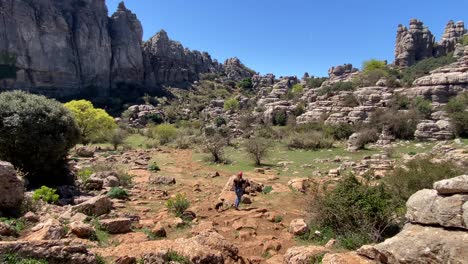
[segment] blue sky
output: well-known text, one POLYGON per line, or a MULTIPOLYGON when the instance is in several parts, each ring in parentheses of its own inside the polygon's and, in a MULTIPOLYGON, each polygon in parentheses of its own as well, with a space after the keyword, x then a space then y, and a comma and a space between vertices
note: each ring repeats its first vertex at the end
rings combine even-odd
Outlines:
MULTIPOLYGON (((301 76, 305 71, 317 76, 326 76, 329 67, 345 63, 351 63, 359 68, 363 61, 372 58, 393 60, 394 47, 397 27, 399 23, 407 25, 412 17, 422 20, 439 39, 448 20, 467 20, 468 0, 443 1, 437 0, 337 0, 331 1, 317 0, 125 0, 126 6, 136 14, 144 26, 144 40, 148 39, 161 29, 166 29, 170 38, 181 42, 185 47, 209 52, 212 57, 222 62, 227 58, 236 56, 245 64, 251 68, 262 73, 273 73, 278 76, 293 75, 301 76)), ((119 0, 106 0, 110 15, 115 11, 119 0)))

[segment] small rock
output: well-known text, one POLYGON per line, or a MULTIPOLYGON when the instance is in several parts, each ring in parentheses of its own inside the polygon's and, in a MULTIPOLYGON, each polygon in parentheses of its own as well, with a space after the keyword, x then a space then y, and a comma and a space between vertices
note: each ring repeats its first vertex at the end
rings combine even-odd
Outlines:
POLYGON ((122 256, 124 257, 119 257, 119 258, 115 260, 115 264, 135 264, 137 263, 137 259, 134 257, 126 256, 122 256))
POLYGON ((100 220, 99 222, 102 228, 111 234, 122 234, 126 233, 131 232, 131 227, 132 223, 131 219, 127 218, 116 218, 114 219, 108 219, 100 220))
POLYGON ((176 180, 174 177, 155 175, 151 175, 149 181, 150 184, 161 185, 171 185, 176 184, 176 180))
POLYGON ((154 228, 153 228, 151 232, 156 236, 159 237, 166 237, 167 235, 166 231, 163 225, 159 222, 158 222, 154 228))
POLYGON ((81 238, 86 239, 92 237, 95 232, 92 226, 91 225, 80 222, 74 222, 69 225, 70 229, 71 232, 79 238, 81 238))
POLYGON ((309 230, 308 226, 305 222, 304 219, 295 219, 291 221, 289 228, 289 232, 296 236, 299 236, 305 234, 309 230))

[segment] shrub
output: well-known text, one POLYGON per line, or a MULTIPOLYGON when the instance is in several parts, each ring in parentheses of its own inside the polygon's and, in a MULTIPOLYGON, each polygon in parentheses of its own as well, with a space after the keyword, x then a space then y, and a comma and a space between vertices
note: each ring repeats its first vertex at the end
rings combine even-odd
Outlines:
POLYGON ((411 195, 420 190, 425 189, 432 189, 433 183, 440 180, 454 177, 463 174, 463 170, 453 163, 445 161, 441 163, 437 162, 433 162, 430 158, 419 158, 410 161, 403 166, 395 168, 390 174, 384 178, 390 189, 403 205, 411 195))
POLYGON ((248 90, 253 88, 253 86, 252 79, 250 78, 246 78, 244 79, 237 84, 237 87, 241 88, 245 90, 248 90))
POLYGON ((190 203, 185 196, 185 195, 178 193, 174 198, 170 198, 166 203, 166 206, 169 211, 173 213, 178 217, 181 217, 184 212, 189 208, 190 204, 190 203))
POLYGON ((73 100, 63 105, 71 111, 76 122, 80 130, 81 139, 81 143, 85 145, 91 142, 102 142, 108 139, 112 131, 116 128, 116 124, 113 118, 103 109, 95 108, 91 102, 84 100, 73 100))
POLYGON ((380 130, 381 131, 384 129, 388 129, 390 133, 399 139, 414 139, 414 132, 416 131, 416 127, 420 119, 416 111, 412 110, 408 110, 400 111, 393 109, 379 109, 371 115, 370 122, 371 126, 380 130))
POLYGON ((462 137, 468 137, 468 92, 459 94, 457 97, 451 99, 446 106, 446 108, 456 135, 462 137))
POLYGON ((336 140, 340 140, 347 139, 353 134, 355 129, 354 129, 353 125, 345 123, 338 123, 340 124, 324 126, 323 128, 325 136, 332 137, 336 140))
POLYGON ((306 82, 308 86, 312 88, 316 88, 320 87, 323 83, 323 82, 327 80, 327 78, 325 77, 310 77, 312 78, 308 78, 306 82))
POLYGON ((226 125, 227 123, 226 119, 222 117, 219 116, 215 118, 215 124, 217 127, 221 127, 222 125, 226 125))
POLYGON ((245 141, 244 146, 245 149, 248 155, 255 161, 255 165, 261 165, 261 161, 268 155, 269 150, 271 146, 267 140, 265 138, 255 137, 256 138, 251 138, 245 141))
POLYGON ((463 46, 467 46, 468 44, 468 35, 465 34, 462 39, 462 41, 461 41, 463 46))
POLYGON ((43 186, 39 189, 37 189, 33 192, 32 199, 36 201, 41 200, 48 203, 57 203, 59 199, 59 195, 57 193, 56 195, 56 190, 48 187, 47 186, 43 186))
POLYGON ((224 110, 233 112, 239 109, 239 101, 235 98, 229 98, 231 99, 227 99, 224 103, 224 110))
POLYGON ((219 135, 215 135, 213 136, 209 136, 205 138, 204 146, 204 150, 209 153, 210 153, 212 157, 212 161, 218 163, 223 161, 224 148, 227 144, 226 139, 223 137, 219 135))
POLYGON ((0 160, 4 160, 12 163, 15 167, 20 169, 25 172, 31 185, 36 186, 43 184, 70 184, 72 180, 62 176, 66 173, 64 168, 66 157, 69 150, 79 141, 79 130, 70 112, 57 101, 48 99, 42 96, 33 95, 18 91, 6 92, 0 94, 0 139, 0 160))
POLYGON ((355 95, 353 94, 346 94, 343 99, 343 103, 345 107, 355 107, 359 106, 359 102, 355 95))
POLYGON ((353 249, 357 248, 363 244, 382 241, 388 234, 392 227, 396 224, 394 220, 394 213, 398 206, 394 201, 391 194, 384 184, 376 185, 372 185, 359 182, 354 176, 348 176, 337 184, 337 185, 332 191, 324 192, 313 192, 314 196, 309 207, 312 214, 312 225, 315 225, 322 229, 331 229, 343 247, 349 249, 353 249))
POLYGON ((0 263, 7 264, 47 264, 49 263, 45 260, 41 260, 33 258, 23 258, 18 256, 14 254, 7 254, 1 258, 2 262, 0 263))
POLYGON ((432 112, 432 102, 429 100, 425 99, 422 97, 417 97, 413 100, 412 105, 421 117, 425 118, 429 118, 432 112))
POLYGON ((177 134, 177 129, 174 125, 165 123, 167 124, 162 124, 158 125, 152 129, 152 134, 159 140, 160 144, 164 145, 171 142, 176 138, 177 134))
POLYGON ((302 94, 304 90, 304 87, 300 84, 296 84, 292 86, 291 91, 294 96, 296 96, 302 94))
POLYGON ((21 219, 11 218, 0 217, 0 222, 2 222, 10 226, 11 227, 18 233, 24 230, 26 226, 25 220, 21 219))
POLYGON ((272 119, 273 125, 278 126, 285 126, 287 123, 287 115, 286 111, 282 110, 283 111, 278 111, 273 113, 273 117, 272 119))
POLYGON ((263 194, 268 194, 273 191, 273 187, 268 185, 269 186, 265 186, 262 191, 263 194))
POLYGON ((89 180, 91 176, 94 172, 91 168, 87 167, 89 168, 84 168, 80 169, 77 173, 78 178, 82 181, 81 182, 85 183, 89 180))
POLYGON ((117 150, 119 146, 123 144, 125 139, 127 135, 126 131, 122 129, 115 129, 112 133, 110 140, 110 142, 113 146, 115 151, 116 150, 117 150))
POLYGON ((156 162, 152 162, 152 163, 148 165, 148 170, 155 172, 160 171, 160 169, 156 162))
POLYGON ((367 72, 375 70, 381 70, 386 68, 387 63, 384 61, 377 60, 375 59, 370 59, 372 60, 365 61, 363 64, 362 70, 363 72, 367 72))
POLYGON ((373 128, 364 128, 359 131, 359 132, 356 144, 358 147, 358 149, 362 149, 364 148, 366 144, 370 143, 375 142, 377 141, 379 137, 379 133, 377 129, 373 128))
POLYGON ((128 198, 129 196, 128 192, 122 188, 118 187, 112 187, 110 191, 107 194, 107 196, 114 199, 118 199, 123 200, 128 198))
POLYGON ((183 264, 190 264, 191 262, 189 259, 181 255, 174 251, 168 251, 168 252, 165 258, 165 263, 174 263, 172 262, 183 264))
POLYGON ((293 149, 297 149, 312 150, 332 148, 333 146, 333 140, 324 136, 323 133, 316 131, 309 131, 311 132, 299 133, 295 133, 290 136, 288 143, 288 148, 293 149))
POLYGON ((343 91, 352 91, 355 89, 355 85, 351 82, 345 81, 347 82, 342 82, 340 81, 330 86, 326 86, 321 88, 317 90, 317 94, 321 96, 326 94, 343 91))

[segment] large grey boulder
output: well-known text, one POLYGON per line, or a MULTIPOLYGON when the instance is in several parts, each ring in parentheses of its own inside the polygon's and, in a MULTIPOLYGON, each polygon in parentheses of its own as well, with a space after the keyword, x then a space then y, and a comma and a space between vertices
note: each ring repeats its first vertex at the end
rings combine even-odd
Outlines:
POLYGON ((15 169, 11 163, 0 161, 0 213, 16 209, 18 209, 22 202, 24 197, 24 183, 22 179, 17 175, 15 169))
POLYGON ((374 246, 364 246, 356 252, 361 255, 374 260, 378 263, 438 263, 442 264, 447 263, 465 263, 468 258, 468 232, 464 231, 451 231, 444 228, 407 224, 399 234, 381 243, 374 246))
POLYGON ((434 183, 434 189, 436 189, 439 194, 449 194, 464 193, 468 193, 468 175, 462 175, 457 177, 449 179, 442 180, 434 183))
POLYGON ((110 199, 106 196, 104 195, 100 195, 102 196, 97 196, 90 199, 84 202, 74 206, 72 208, 74 211, 82 213, 89 216, 98 216, 109 213, 111 211, 112 207, 112 203, 110 199))

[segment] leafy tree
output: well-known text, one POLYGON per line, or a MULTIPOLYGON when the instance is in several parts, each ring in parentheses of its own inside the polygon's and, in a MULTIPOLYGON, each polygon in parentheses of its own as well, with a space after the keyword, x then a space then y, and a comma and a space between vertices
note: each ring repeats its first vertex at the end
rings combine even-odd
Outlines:
POLYGON ((246 151, 249 155, 249 156, 253 158, 257 166, 261 165, 261 161, 268 155, 269 150, 271 146, 268 141, 264 138, 258 137, 254 138, 251 138, 245 141, 244 146, 246 151))
POLYGON ((114 129, 114 132, 113 130, 110 140, 110 142, 113 146, 115 151, 116 150, 117 150, 119 146, 123 144, 125 139, 127 135, 127 133, 125 130, 118 128, 120 129, 114 129))
POLYGON ((152 131, 153 135, 157 138, 162 145, 164 145, 173 141, 177 136, 177 129, 174 125, 165 123, 167 124, 165 124, 157 125, 152 131))
POLYGON ((105 110, 94 107, 92 103, 86 100, 74 100, 69 102, 63 105, 71 111, 80 130, 81 136, 81 141, 85 146, 91 142, 97 142, 106 140, 111 132, 116 128, 116 124, 114 120, 111 116, 107 114, 105 110))
POLYGON ((369 72, 375 70, 383 70, 385 69, 387 64, 386 63, 385 61, 375 60, 377 59, 370 59, 372 60, 365 61, 363 64, 363 72, 369 72))
POLYGON ((5 92, 0 94, 0 160, 8 161, 25 172, 31 185, 54 184, 69 184, 71 180, 63 176, 68 174, 64 171, 66 157, 69 150, 79 141, 79 130, 70 112, 58 102, 47 98, 43 96, 34 95, 19 91, 5 92))

